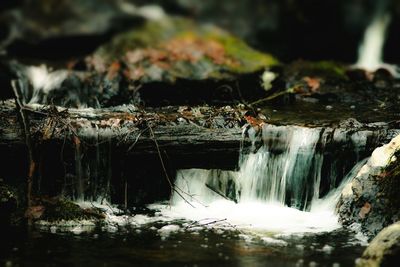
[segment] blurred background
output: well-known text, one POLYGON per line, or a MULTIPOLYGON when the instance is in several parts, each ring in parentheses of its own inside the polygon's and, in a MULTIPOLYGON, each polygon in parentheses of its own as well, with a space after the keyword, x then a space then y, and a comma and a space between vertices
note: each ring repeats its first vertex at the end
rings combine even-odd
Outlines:
POLYGON ((214 24, 230 31, 243 39, 257 49, 269 52, 284 62, 288 62, 299 59, 312 60, 332 60, 348 63, 356 62, 357 50, 367 27, 379 11, 391 17, 384 49, 384 61, 390 63, 400 63, 400 55, 398 48, 400 36, 398 31, 400 24, 400 0, 251 0, 218 0, 88 0, 1 0, 0 5, 0 49, 3 55, 38 58, 67 57, 87 54, 119 32, 132 28, 146 20, 165 14, 185 16, 200 22, 214 24))

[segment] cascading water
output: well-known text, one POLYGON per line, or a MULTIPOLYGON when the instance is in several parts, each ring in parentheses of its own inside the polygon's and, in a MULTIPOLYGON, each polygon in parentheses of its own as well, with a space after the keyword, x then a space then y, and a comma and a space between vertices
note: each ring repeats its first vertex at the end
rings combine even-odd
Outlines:
MULTIPOLYGON (((320 194, 322 168, 324 159, 323 149, 325 140, 324 129, 318 128, 289 127, 265 125, 262 134, 263 146, 255 153, 241 155, 238 171, 205 170, 195 169, 178 171, 175 187, 181 192, 185 192, 185 199, 176 193, 172 197, 172 206, 162 211, 165 216, 200 221, 206 218, 218 220, 226 220, 231 224, 254 230, 260 230, 270 232, 310 232, 329 231, 339 227, 334 210, 336 203, 341 191, 341 186, 330 191, 323 199, 320 194), (189 207, 188 201, 193 208, 189 207)), ((362 161, 353 168, 347 177, 351 177, 366 161, 362 161)), ((333 184, 329 188, 335 188, 336 179, 329 179, 333 184)), ((343 181, 347 180, 346 176, 343 181)))

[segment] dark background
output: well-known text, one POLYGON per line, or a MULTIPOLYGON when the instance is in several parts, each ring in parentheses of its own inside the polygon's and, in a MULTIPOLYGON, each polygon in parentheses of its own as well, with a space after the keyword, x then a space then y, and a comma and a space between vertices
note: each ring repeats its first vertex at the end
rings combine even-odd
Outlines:
MULTIPOLYGON (((251 45, 261 50, 269 52, 286 62, 298 59, 315 60, 333 60, 351 63, 356 61, 358 47, 365 29, 372 19, 379 5, 386 5, 386 11, 393 15, 384 52, 385 61, 389 63, 400 63, 400 55, 398 51, 400 18, 400 0, 251 0, 152 0, 124 0, 138 6, 153 4, 161 5, 168 14, 187 16, 201 22, 217 24, 243 38, 251 45)), ((9 55, 38 57, 49 56, 53 53, 54 57, 88 53, 115 33, 135 26, 140 19, 122 12, 119 6, 122 1, 114 0, 1 0, 0 5, 0 39, 3 47, 9 55)))

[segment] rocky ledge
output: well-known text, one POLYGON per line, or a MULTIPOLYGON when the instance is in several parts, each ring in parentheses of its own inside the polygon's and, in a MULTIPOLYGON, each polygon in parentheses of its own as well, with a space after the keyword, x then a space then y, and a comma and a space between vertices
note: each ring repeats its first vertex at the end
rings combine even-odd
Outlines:
POLYGON ((400 179, 400 160, 399 156, 400 140, 400 135, 391 140, 391 142, 379 148, 375 149, 367 163, 343 190, 342 194, 337 207, 337 211, 340 219, 344 226, 349 226, 355 223, 360 224, 362 232, 371 238, 375 236, 385 227, 399 220, 400 218, 400 201, 399 197, 400 179))

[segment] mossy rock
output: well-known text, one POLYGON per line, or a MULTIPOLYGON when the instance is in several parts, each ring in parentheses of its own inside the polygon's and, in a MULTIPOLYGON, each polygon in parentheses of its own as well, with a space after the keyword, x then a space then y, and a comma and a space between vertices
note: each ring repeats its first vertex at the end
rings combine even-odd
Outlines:
POLYGON ((191 20, 180 18, 167 18, 162 20, 146 22, 142 27, 115 37, 110 43, 99 48, 92 56, 87 59, 88 65, 98 72, 103 72, 112 78, 116 72, 122 72, 126 79, 144 83, 151 82, 163 82, 174 83, 177 79, 194 80, 212 79, 216 80, 233 79, 242 74, 253 73, 278 64, 277 60, 270 55, 259 52, 251 48, 241 40, 215 26, 207 25, 198 25, 191 20))
POLYGON ((54 222, 64 220, 66 221, 71 220, 96 219, 102 219, 105 217, 100 210, 94 209, 83 209, 78 205, 68 200, 59 199, 54 201, 44 201, 43 203, 45 208, 43 214, 40 218, 41 220, 45 220, 50 222, 54 222))
POLYGON ((398 266, 400 258, 400 221, 383 229, 372 241, 366 249, 360 259, 356 261, 356 267, 361 267, 398 266))
POLYGON ((331 61, 308 61, 298 60, 288 65, 285 69, 285 75, 289 77, 296 78, 303 78, 304 76, 319 77, 327 80, 328 81, 336 81, 334 82, 343 81, 347 81, 348 79, 346 73, 348 66, 337 62, 331 61))

